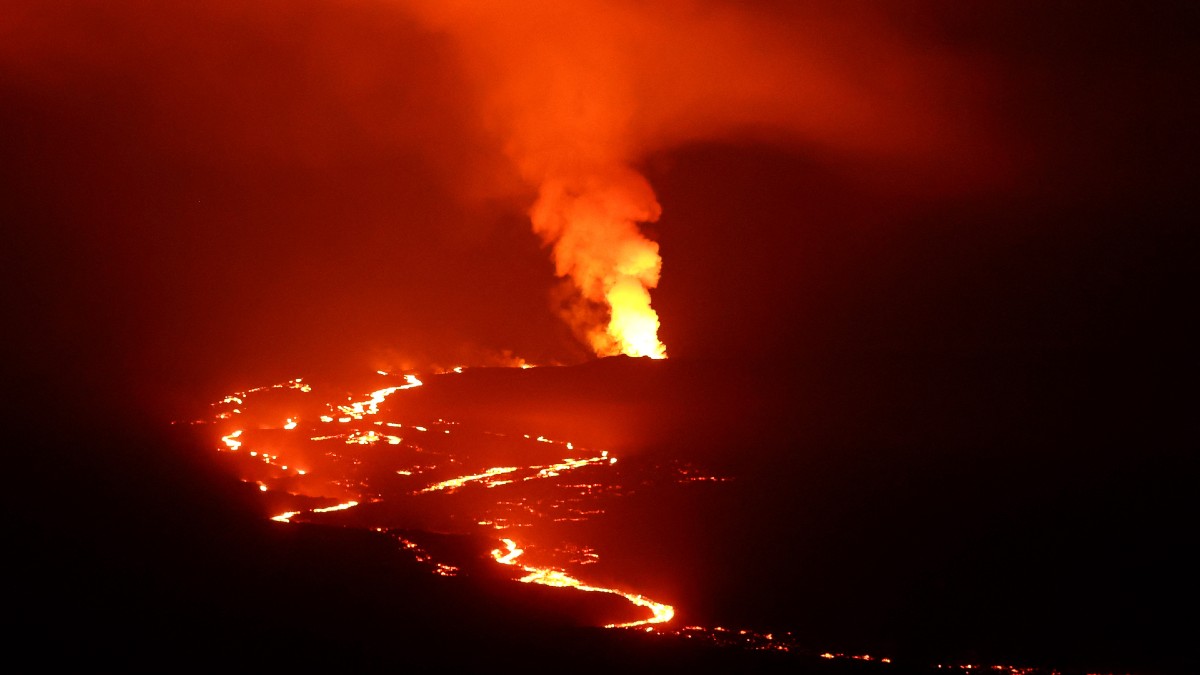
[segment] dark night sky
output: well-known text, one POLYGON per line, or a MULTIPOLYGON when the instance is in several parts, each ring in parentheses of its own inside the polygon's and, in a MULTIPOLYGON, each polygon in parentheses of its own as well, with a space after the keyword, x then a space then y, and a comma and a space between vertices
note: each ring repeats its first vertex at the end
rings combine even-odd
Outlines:
MULTIPOLYGON (((621 103, 595 113, 621 120, 618 155, 653 185, 664 214, 644 230, 661 245, 664 276, 653 297, 671 359, 745 362, 788 421, 793 372, 823 372, 831 397, 799 416, 810 423, 823 410, 859 429, 840 401, 877 413, 880 424, 854 440, 862 446, 929 442, 888 435, 908 411, 934 410, 948 445, 913 458, 976 478, 999 466, 985 493, 1010 478, 1063 508, 1061 522, 1089 522, 1089 510, 998 459, 999 438, 1031 443, 1019 456, 1059 477, 1097 480, 1085 500, 1140 475, 1124 497, 1097 506, 1097 519, 1142 503, 1120 534, 1138 532, 1137 517, 1155 518, 1147 538, 1194 525, 1189 499, 1175 493, 1161 510, 1142 501, 1194 465, 1192 415, 1194 289, 1200 10, 1195 3, 1024 2, 682 3, 651 11, 581 2, 530 25, 550 37, 544 53, 516 8, 480 23, 454 2, 209 2, 186 6, 153 2, 16 2, 0 13, 0 110, 5 334, 1 356, 15 424, 78 416, 163 421, 233 390, 298 377, 434 364, 494 363, 508 353, 536 363, 578 363, 591 357, 550 309, 555 268, 525 214, 537 194, 505 148, 576 136, 553 104, 506 108, 543 82, 530 65, 561 66, 570 80, 575 56, 604 58, 614 29, 634 36, 615 49, 623 65, 589 88, 621 103), (977 421, 983 449, 952 462, 937 453, 962 446, 977 421), (62 408, 29 412, 28 402, 62 391, 62 408), (920 391, 943 397, 922 407, 920 391)), ((866 497, 833 509, 859 525, 892 506, 866 497)), ((1102 571, 1144 564, 1126 552, 1102 571)), ((824 495, 844 498, 853 472, 824 495)), ((1183 577, 1177 560, 1158 590, 1183 577)), ((1014 526, 1039 520, 1031 506, 1014 526)), ((913 485, 938 490, 936 474, 913 485)), ((1086 543, 1101 526, 1080 528, 1086 543)))

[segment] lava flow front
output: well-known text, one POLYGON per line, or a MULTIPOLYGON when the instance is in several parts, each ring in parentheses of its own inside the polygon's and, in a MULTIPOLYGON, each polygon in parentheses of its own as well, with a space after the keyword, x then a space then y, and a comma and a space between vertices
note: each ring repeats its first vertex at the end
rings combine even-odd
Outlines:
POLYGON ((655 602, 643 596, 625 592, 615 589, 599 587, 585 584, 561 571, 551 568, 539 568, 520 565, 515 560, 524 553, 513 540, 505 538, 503 542, 506 550, 495 549, 491 552, 497 562, 509 565, 518 565, 528 573, 519 580, 525 583, 532 583, 556 587, 574 588, 582 591, 610 593, 622 596, 635 605, 649 609, 653 616, 646 620, 607 624, 607 628, 627 628, 669 622, 674 616, 674 607, 655 602))

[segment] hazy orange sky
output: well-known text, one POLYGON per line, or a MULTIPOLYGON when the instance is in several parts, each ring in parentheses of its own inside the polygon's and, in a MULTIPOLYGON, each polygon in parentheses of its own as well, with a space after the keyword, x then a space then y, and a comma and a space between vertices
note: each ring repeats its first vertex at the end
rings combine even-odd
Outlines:
POLYGON ((10 350, 23 378, 69 367, 159 390, 220 390, 314 370, 493 360, 512 353, 536 362, 577 362, 593 354, 562 316, 562 235, 534 234, 528 213, 548 184, 566 185, 567 195, 626 175, 662 213, 656 223, 635 216, 631 232, 662 254, 661 280, 650 292, 671 357, 768 356, 832 349, 976 349, 982 346, 1120 345, 1135 322, 1171 323, 1163 290, 1177 288, 1174 239, 1191 204, 1185 155, 1194 97, 1187 85, 1197 52, 1184 27, 1195 12, 1184 3, 1102 11, 1035 2, 964 6, 943 2, 627 3, 213 2, 184 6, 128 2, 9 3, 0 22, 0 86, 3 98, 7 313, 22 328, 10 350))

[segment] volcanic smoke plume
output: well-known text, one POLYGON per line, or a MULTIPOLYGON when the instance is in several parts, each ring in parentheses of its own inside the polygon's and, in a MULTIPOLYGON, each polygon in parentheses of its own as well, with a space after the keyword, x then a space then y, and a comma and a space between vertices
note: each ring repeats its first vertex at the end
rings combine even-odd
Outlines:
POLYGON ((578 293, 567 298, 561 313, 600 356, 621 354, 665 358, 665 347, 657 338, 659 319, 650 304, 649 289, 657 285, 662 264, 657 244, 640 234, 636 223, 656 220, 661 210, 650 187, 641 175, 620 166, 546 178, 541 183, 540 195, 530 214, 534 229, 553 250, 557 275, 570 279, 578 293))
MULTIPOLYGON (((638 225, 656 221, 662 211, 651 186, 636 166, 648 153, 699 140, 761 137, 880 160, 926 163, 950 143, 963 148, 961 126, 948 122, 935 91, 953 91, 957 77, 946 62, 902 42, 879 16, 843 14, 814 6, 753 14, 717 3, 633 4, 584 1, 568 3, 454 2, 408 2, 417 17, 454 40, 484 123, 537 197, 529 213, 534 230, 551 251, 557 275, 567 282, 559 313, 598 355, 667 356, 649 294, 659 283, 662 261, 658 246, 638 225), (784 25, 807 27, 800 40, 784 25)), ((955 96, 954 107, 960 119, 969 97, 955 96)))
POLYGON ((508 7, 505 3, 460 8, 432 2, 419 11, 448 29, 464 47, 464 57, 480 88, 481 104, 491 130, 501 137, 505 151, 527 183, 537 188, 538 196, 529 213, 534 230, 551 250, 557 275, 570 283, 561 296, 560 314, 598 355, 666 356, 665 346, 658 339, 659 318, 650 303, 649 291, 658 284, 661 262, 657 244, 643 235, 637 224, 657 220, 661 209, 647 180, 629 165, 634 158, 630 123, 636 102, 627 58, 619 50, 623 45, 611 27, 581 32, 578 12, 546 5, 536 9, 508 7))

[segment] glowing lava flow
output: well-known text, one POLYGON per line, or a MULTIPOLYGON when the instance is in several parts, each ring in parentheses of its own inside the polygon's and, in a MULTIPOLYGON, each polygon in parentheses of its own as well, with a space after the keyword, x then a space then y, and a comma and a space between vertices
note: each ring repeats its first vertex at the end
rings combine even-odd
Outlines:
MULTIPOLYGON (((510 474, 518 471, 521 467, 494 467, 482 472, 448 479, 431 485, 418 491, 413 494, 422 494, 461 487, 471 482, 481 482, 490 487, 501 484, 506 484, 511 481, 498 482, 489 480, 497 476, 510 474)), ((562 472, 593 464, 604 463, 613 464, 617 461, 615 457, 609 457, 608 451, 602 451, 600 455, 584 459, 574 459, 568 458, 559 463, 546 466, 532 466, 526 468, 537 471, 534 475, 526 476, 521 480, 526 481, 542 478, 557 477, 562 472)), ((539 437, 538 441, 552 442, 539 437)), ((568 443, 568 448, 573 447, 568 443)))
POLYGON ((235 440, 244 432, 239 429, 221 438, 222 442, 231 450, 238 450, 242 444, 242 441, 235 440))
POLYGON ((351 501, 328 507, 311 509, 315 513, 321 513, 345 510, 357 506, 359 502, 351 500, 351 501))
POLYGON ((423 382, 413 375, 409 374, 405 376, 407 384, 378 390, 373 392, 367 401, 359 402, 353 402, 348 405, 337 407, 341 412, 353 419, 361 419, 366 415, 374 415, 378 413, 378 407, 390 394, 400 391, 422 386, 423 382))
POLYGON ((517 471, 520 467, 493 467, 481 473, 458 477, 446 480, 429 486, 417 492, 416 494, 423 494, 448 489, 460 487, 470 482, 485 481, 493 476, 508 474, 517 471))
POLYGON ((648 620, 609 624, 605 628, 627 628, 648 626, 669 622, 674 616, 674 608, 669 605, 655 602, 643 596, 614 589, 587 585, 559 570, 551 568, 537 568, 520 564, 515 561, 525 552, 513 540, 507 538, 502 540, 507 550, 495 549, 491 552, 494 559, 501 564, 517 566, 528 573, 518 580, 523 583, 531 583, 555 587, 567 587, 588 592, 599 592, 619 595, 634 605, 648 609, 652 615, 648 620))
MULTIPOLYGON (((360 503, 354 500, 327 507, 310 509, 310 513, 323 513, 347 510, 358 505, 360 503)), ((287 511, 287 512, 277 515, 270 519, 274 521, 287 523, 294 517, 303 512, 300 511, 287 511)))
MULTIPOLYGON (((621 494, 622 486, 614 478, 600 478, 618 460, 607 451, 590 452, 571 443, 535 434, 515 435, 459 427, 457 422, 396 419, 382 404, 394 393, 423 385, 415 375, 405 375, 405 385, 377 389, 364 397, 349 395, 339 403, 326 403, 324 413, 302 412, 312 406, 274 394, 267 411, 250 402, 258 393, 290 388, 306 394, 314 390, 297 379, 278 385, 239 392, 213 404, 219 409, 213 421, 239 419, 241 423, 219 422, 218 447, 241 467, 242 479, 274 494, 275 503, 283 507, 270 519, 283 523, 312 520, 318 515, 350 509, 364 502, 397 502, 439 493, 437 509, 472 526, 497 529, 534 528, 540 523, 554 523, 554 532, 587 527, 586 522, 604 511, 601 500, 621 494), (521 459, 490 468, 478 460, 515 449, 521 459), (420 442, 384 432, 401 428, 420 433, 420 442), (336 498, 342 502, 313 509, 306 500, 336 498), (459 489, 473 484, 497 489, 493 495, 459 489), (471 468, 453 477, 445 473, 454 466, 471 468), (579 472, 585 478, 570 483, 561 477, 579 472), (331 424, 341 433, 326 433, 331 424), (279 410, 281 402, 294 406, 279 410), (367 418, 383 416, 378 422, 367 418)), ((596 562, 599 556, 590 548, 549 538, 545 542, 531 533, 546 560, 537 559, 538 568, 515 561, 524 552, 507 539, 508 553, 492 552, 498 563, 519 567, 525 573, 520 582, 616 595, 649 612, 648 619, 607 625, 611 628, 643 627, 647 631, 674 618, 674 608, 632 592, 586 584, 568 573, 574 566, 596 562)), ((415 543, 397 534, 382 510, 358 517, 373 529, 399 538, 402 545, 444 577, 460 573, 458 567, 435 560, 415 543)))
MULTIPOLYGON (((484 527, 499 535, 520 531, 530 555, 512 539, 502 539, 503 547, 490 551, 495 563, 520 569, 519 582, 619 596, 650 615, 642 620, 607 624, 607 628, 634 628, 725 648, 810 654, 813 658, 892 664, 886 656, 810 650, 797 634, 698 626, 670 627, 675 608, 635 593, 591 585, 573 576, 581 566, 596 563, 602 556, 588 543, 610 501, 660 485, 686 485, 701 498, 732 480, 685 461, 653 462, 635 457, 618 465, 616 457, 536 434, 501 433, 443 420, 401 418, 404 406, 381 406, 391 394, 423 385, 417 377, 408 374, 403 385, 348 396, 340 389, 339 402, 308 402, 315 389, 300 379, 232 394, 213 404, 212 420, 190 423, 213 426, 207 433, 216 450, 239 470, 241 480, 270 495, 277 523, 317 522, 326 517, 351 527, 364 527, 390 537, 438 576, 471 576, 478 562, 476 556, 439 560, 415 541, 432 532, 426 520, 410 521, 414 512, 451 536, 476 535, 484 527), (340 514, 363 503, 382 507, 400 503, 400 509, 366 508, 340 514), (384 432, 403 429, 407 438, 384 432), (258 407, 260 393, 269 405, 258 407)), ((970 673, 988 670, 1013 675, 1036 675, 1047 671, 1019 666, 967 664, 937 664, 937 668, 970 673)), ((465 369, 458 367, 435 376, 454 377, 465 369)), ((625 584, 618 575, 612 583, 625 584)))

